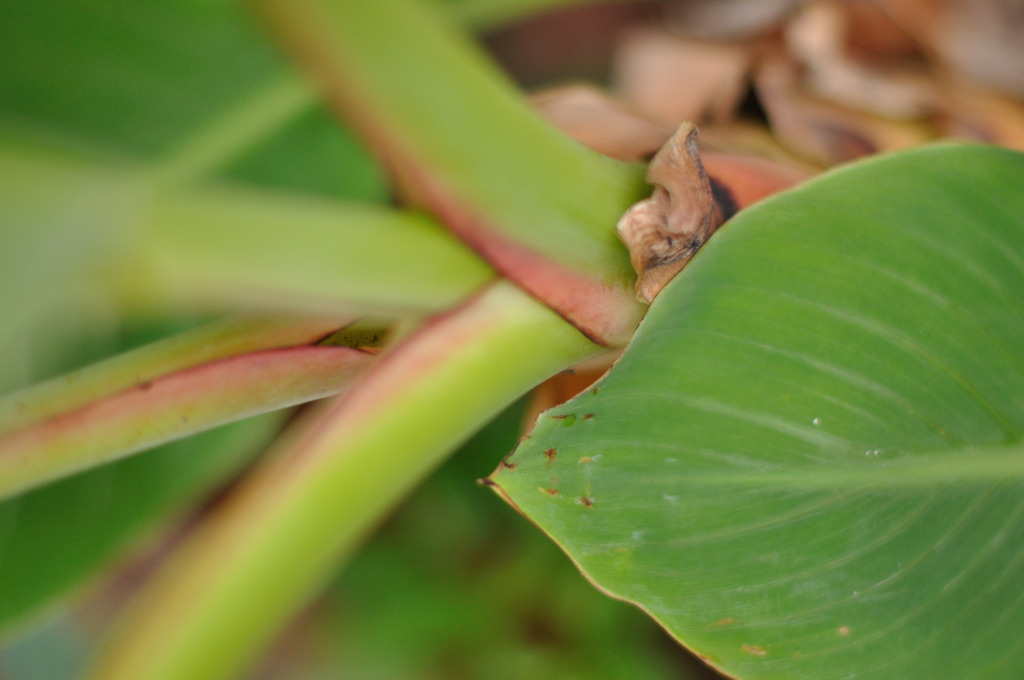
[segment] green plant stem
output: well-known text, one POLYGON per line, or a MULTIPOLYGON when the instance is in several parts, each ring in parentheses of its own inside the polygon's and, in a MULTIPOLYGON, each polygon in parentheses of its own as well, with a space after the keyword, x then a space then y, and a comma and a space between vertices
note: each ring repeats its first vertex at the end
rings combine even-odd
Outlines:
POLYGON ((140 230, 133 245, 134 257, 124 257, 117 288, 146 297, 168 297, 189 302, 215 301, 250 306, 278 305, 289 308, 337 309, 383 316, 438 311, 457 303, 494 277, 492 268, 425 216, 375 205, 344 203, 324 199, 226 187, 193 187, 158 195, 154 198, 147 228, 140 230))
POLYGON ((273 348, 314 343, 331 332, 345 326, 349 321, 340 317, 326 318, 278 314, 266 315, 235 316, 207 324, 199 328, 139 348, 85 368, 38 384, 0 399, 0 436, 7 433, 164 375, 193 366, 239 354, 273 348))
POLYGON ((269 19, 269 28, 279 32, 326 89, 328 98, 402 175, 406 161, 437 178, 471 210, 513 239, 585 271, 632 271, 625 250, 614 233, 614 223, 633 202, 635 190, 641 189, 643 169, 616 162, 573 142, 539 117, 504 74, 461 32, 419 1, 397 0, 357 3, 334 0, 253 0, 269 19))
POLYGON ((321 586, 380 518, 455 447, 503 407, 544 378, 601 350, 547 308, 507 283, 499 283, 454 312, 429 322, 386 356, 370 374, 321 417, 285 438, 282 448, 204 523, 143 595, 121 625, 120 634, 92 672, 94 679, 209 680, 235 675, 261 649, 269 637, 321 586))
POLYGON ((188 186, 156 192, 138 173, 74 161, 37 147, 0 150, 0 211, 11 223, 0 230, 0 281, 0 307, 7 315, 0 323, 0 343, 13 342, 43 313, 71 295, 120 295, 126 303, 147 306, 170 301, 214 306, 242 301, 254 309, 311 307, 336 314, 339 309, 388 315, 433 312, 450 307, 494 277, 492 269, 427 217, 383 207, 243 188, 188 186))
POLYGON ((623 344, 643 311, 633 296, 634 274, 625 249, 616 236, 614 225, 629 206, 650 191, 643 182, 643 168, 614 161, 573 142, 537 116, 501 72, 489 62, 469 39, 424 4, 407 0, 380 0, 372 3, 325 0, 253 0, 274 29, 320 82, 330 101, 386 163, 407 192, 502 272, 604 343, 623 344))
POLYGON ((275 349, 233 356, 151 380, 0 438, 0 499, 92 467, 229 422, 336 394, 371 363, 372 355, 345 347, 313 347, 275 349))

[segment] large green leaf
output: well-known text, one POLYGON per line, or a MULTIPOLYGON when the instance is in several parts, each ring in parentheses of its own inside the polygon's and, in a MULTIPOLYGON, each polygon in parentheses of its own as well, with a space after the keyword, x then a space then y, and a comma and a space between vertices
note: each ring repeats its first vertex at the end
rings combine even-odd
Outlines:
POLYGON ((566 550, 600 589, 640 605, 681 641, 730 676, 746 679, 1018 678, 1024 663, 1024 443, 1024 154, 984 147, 940 146, 868 161, 827 175, 738 215, 657 299, 624 356, 598 387, 543 415, 532 433, 492 478, 502 492, 566 550))

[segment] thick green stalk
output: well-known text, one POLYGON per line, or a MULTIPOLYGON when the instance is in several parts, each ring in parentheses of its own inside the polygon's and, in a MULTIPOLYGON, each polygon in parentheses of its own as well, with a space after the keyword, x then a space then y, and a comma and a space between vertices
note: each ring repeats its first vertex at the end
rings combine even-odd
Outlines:
POLYGON ((296 304, 323 309, 390 314, 433 312, 450 307, 494 277, 492 270, 473 253, 426 217, 382 207, 253 189, 189 186, 155 192, 145 177, 128 169, 103 168, 24 145, 0 151, 0 265, 0 311, 0 343, 17 340, 45 311, 70 296, 121 294, 130 303, 148 306, 169 300, 211 305, 242 302, 253 308, 294 308, 296 304))
POLYGON ((319 80, 330 101, 378 153, 407 191, 507 276, 543 300, 591 336, 607 344, 621 344, 628 338, 641 312, 632 288, 635 278, 625 249, 617 239, 614 225, 627 208, 649 191, 643 183, 643 169, 608 159, 573 142, 538 117, 509 82, 464 35, 423 4, 409 0, 351 2, 344 0, 253 0, 275 30, 319 80))
POLYGON ((494 414, 539 381, 600 350, 543 305, 507 283, 500 283, 451 313, 431 321, 383 358, 380 364, 326 413, 284 439, 283 445, 206 522, 171 561, 125 619, 117 638, 90 675, 97 680, 210 680, 235 675, 257 654, 271 635, 316 591, 380 518, 455 447, 494 414))
POLYGON ((474 292, 494 276, 493 269, 426 216, 375 205, 346 203, 318 198, 225 187, 194 187, 155 196, 147 227, 139 232, 134 248, 137 257, 122 259, 124 284, 118 288, 155 296, 170 295, 190 302, 211 300, 255 306, 277 305, 288 308, 339 309, 382 316, 444 310, 474 292))

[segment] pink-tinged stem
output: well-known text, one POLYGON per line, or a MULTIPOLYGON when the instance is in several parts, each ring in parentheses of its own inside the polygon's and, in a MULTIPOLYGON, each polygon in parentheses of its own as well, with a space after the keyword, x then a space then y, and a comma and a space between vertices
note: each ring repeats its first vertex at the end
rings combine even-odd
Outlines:
POLYGON ((161 376, 190 367, 235 355, 267 349, 312 344, 350 323, 349 319, 281 314, 238 315, 216 321, 184 333, 161 340, 62 376, 57 377, 3 397, 0 401, 0 436, 4 435, 161 376))
POLYGON ((346 347, 313 346, 265 350, 217 360, 147 381, 0 438, 0 497, 7 497, 72 473, 124 457, 162 443, 239 419, 336 394, 372 363, 373 355, 346 347))
POLYGON ((373 2, 333 2, 329 0, 252 0, 267 23, 322 87, 328 101, 374 149, 409 200, 424 206, 507 277, 545 303, 595 341, 620 347, 628 340, 643 310, 632 291, 635 276, 613 226, 623 212, 646 193, 642 168, 615 161, 573 142, 538 117, 498 69, 465 37, 421 3, 404 0, 377 0, 373 2))
POLYGON ((383 515, 450 452, 503 407, 548 376, 601 350, 550 310, 508 283, 499 283, 447 315, 435 318, 382 357, 379 364, 330 408, 286 433, 276 451, 222 503, 175 556, 124 620, 119 635, 90 676, 97 679, 210 680, 234 676, 325 581, 383 515))

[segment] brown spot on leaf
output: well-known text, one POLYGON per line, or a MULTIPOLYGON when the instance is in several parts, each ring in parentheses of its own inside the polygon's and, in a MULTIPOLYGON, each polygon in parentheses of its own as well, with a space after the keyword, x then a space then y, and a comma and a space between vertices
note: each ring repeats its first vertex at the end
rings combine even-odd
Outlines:
POLYGON ((555 448, 549 448, 543 453, 547 459, 549 464, 554 462, 555 458, 556 458, 557 452, 555 448))
POLYGON ((734 618, 723 618, 711 624, 714 627, 719 627, 731 625, 737 622, 734 618))
POLYGON ((584 420, 589 420, 593 418, 594 417, 594 413, 587 413, 582 416, 583 421, 584 420))
POLYGON ((549 495, 554 496, 558 496, 559 492, 557 488, 550 488, 538 487, 538 490, 549 495))
POLYGON ((850 629, 849 627, 844 625, 844 626, 839 627, 838 632, 840 636, 846 636, 850 633, 850 629))
POLYGON ((745 644, 741 646, 741 650, 749 654, 757 656, 764 656, 768 653, 764 648, 754 645, 745 644))
POLYGON ((578 503, 588 508, 593 507, 593 500, 588 496, 582 496, 575 499, 578 503))
POLYGON ((515 469, 517 467, 517 463, 511 462, 507 459, 503 459, 501 462, 501 467, 511 470, 515 469))
POLYGON ((584 456, 580 458, 578 462, 581 464, 588 464, 592 462, 594 460, 589 456, 584 456))

